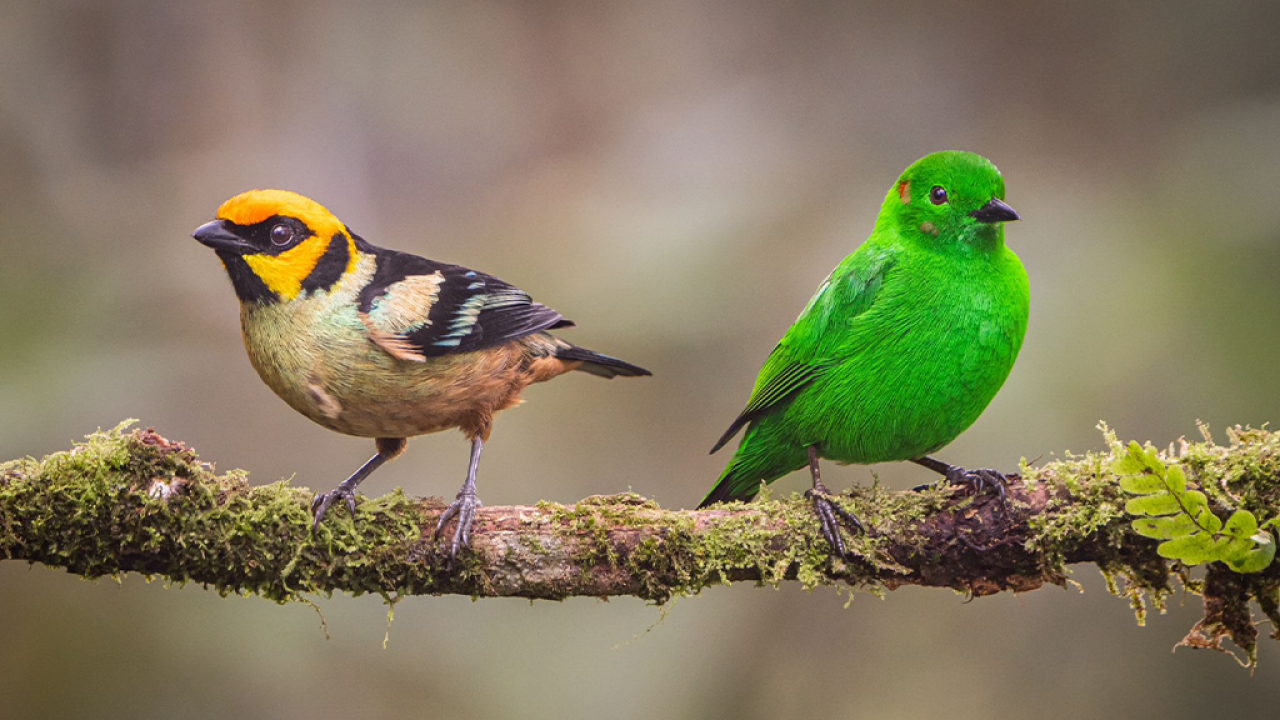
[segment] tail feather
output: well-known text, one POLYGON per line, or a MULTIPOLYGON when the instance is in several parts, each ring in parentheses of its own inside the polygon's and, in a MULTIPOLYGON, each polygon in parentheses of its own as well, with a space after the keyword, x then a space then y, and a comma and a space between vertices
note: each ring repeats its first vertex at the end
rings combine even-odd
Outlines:
POLYGON ((725 445, 748 423, 755 418, 756 414, 745 412, 739 415, 722 435, 711 450, 709 454, 714 454, 720 450, 725 445))
POLYGON ((699 505, 697 509, 704 509, 713 504, 736 501, 748 502, 758 494, 760 485, 758 481, 754 482, 747 481, 746 476, 740 472, 738 464, 731 461, 711 490, 699 505))
POLYGON ((577 369, 605 378, 611 378, 619 376, 633 377, 638 376, 651 376, 651 372, 645 369, 610 356, 594 352, 581 347, 570 345, 561 341, 565 346, 556 348, 555 355, 561 359, 583 363, 577 369))

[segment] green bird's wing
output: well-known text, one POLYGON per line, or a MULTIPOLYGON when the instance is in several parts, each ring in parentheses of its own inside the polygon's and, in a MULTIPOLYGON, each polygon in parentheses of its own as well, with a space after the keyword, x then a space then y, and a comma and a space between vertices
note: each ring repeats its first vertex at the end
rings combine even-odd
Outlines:
POLYGON ((839 341, 854 321, 873 305, 884 278, 893 264, 891 254, 865 246, 848 257, 825 279, 800 315, 775 348, 758 375, 752 394, 744 410, 733 422, 712 449, 712 454, 720 449, 750 422, 786 405, 803 389, 841 361, 844 344, 839 341))

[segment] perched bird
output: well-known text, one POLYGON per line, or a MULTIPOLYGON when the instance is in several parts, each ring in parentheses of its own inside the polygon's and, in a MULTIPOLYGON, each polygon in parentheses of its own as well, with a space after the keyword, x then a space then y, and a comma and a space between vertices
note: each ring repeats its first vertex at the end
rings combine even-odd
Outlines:
POLYGON ((353 233, 323 206, 301 195, 281 190, 254 190, 233 197, 219 208, 215 220, 199 227, 192 237, 217 251, 240 302, 243 339, 252 365, 266 384, 290 406, 326 428, 345 434, 375 438, 377 453, 333 491, 316 496, 311 506, 317 528, 331 505, 342 499, 354 515, 356 486, 379 466, 402 453, 410 437, 458 427, 471 441, 471 456, 465 483, 436 526, 436 537, 451 518, 458 517, 450 553, 470 543, 470 529, 478 501, 475 486, 477 465, 496 412, 519 404, 523 388, 576 369, 603 377, 651 375, 641 367, 573 345, 549 334, 549 330, 573 327, 573 323, 510 284, 477 271, 371 245, 353 233))
POLYGON ((860 521, 832 501, 820 477, 819 458, 858 464, 910 460, 945 475, 950 482, 994 486, 1003 498, 1005 476, 990 470, 969 471, 929 458, 976 421, 1008 376, 1023 341, 1029 313, 1029 281, 1019 258, 1005 246, 1003 224, 1019 217, 1005 201, 1005 182, 995 166, 977 154, 941 151, 922 158, 908 168, 888 192, 870 237, 826 278, 764 364, 746 407, 712 449, 713 454, 746 426, 744 440, 701 505, 754 498, 761 485, 808 465, 813 487, 808 493, 832 551, 845 555, 836 517, 852 530, 862 530, 860 521))

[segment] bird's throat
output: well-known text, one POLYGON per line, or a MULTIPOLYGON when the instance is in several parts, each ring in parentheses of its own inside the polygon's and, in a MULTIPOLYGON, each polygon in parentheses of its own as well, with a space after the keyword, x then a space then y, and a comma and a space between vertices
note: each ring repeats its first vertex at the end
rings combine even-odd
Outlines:
POLYGON ((277 302, 279 298, 246 263, 243 257, 236 253, 224 250, 218 250, 217 254, 227 272, 237 296, 241 303, 253 303, 264 304, 277 302))

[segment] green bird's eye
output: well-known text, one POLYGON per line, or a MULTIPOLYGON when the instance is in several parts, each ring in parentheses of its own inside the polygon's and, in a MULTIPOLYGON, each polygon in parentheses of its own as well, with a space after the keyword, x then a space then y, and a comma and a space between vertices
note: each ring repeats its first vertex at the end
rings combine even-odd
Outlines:
POLYGON ((947 192, 942 186, 934 186, 930 191, 930 199, 933 204, 940 205, 947 202, 947 192))
POLYGON ((292 228, 287 224, 282 223, 274 225, 271 229, 270 236, 274 245, 281 246, 286 245, 292 241, 294 233, 292 228))

